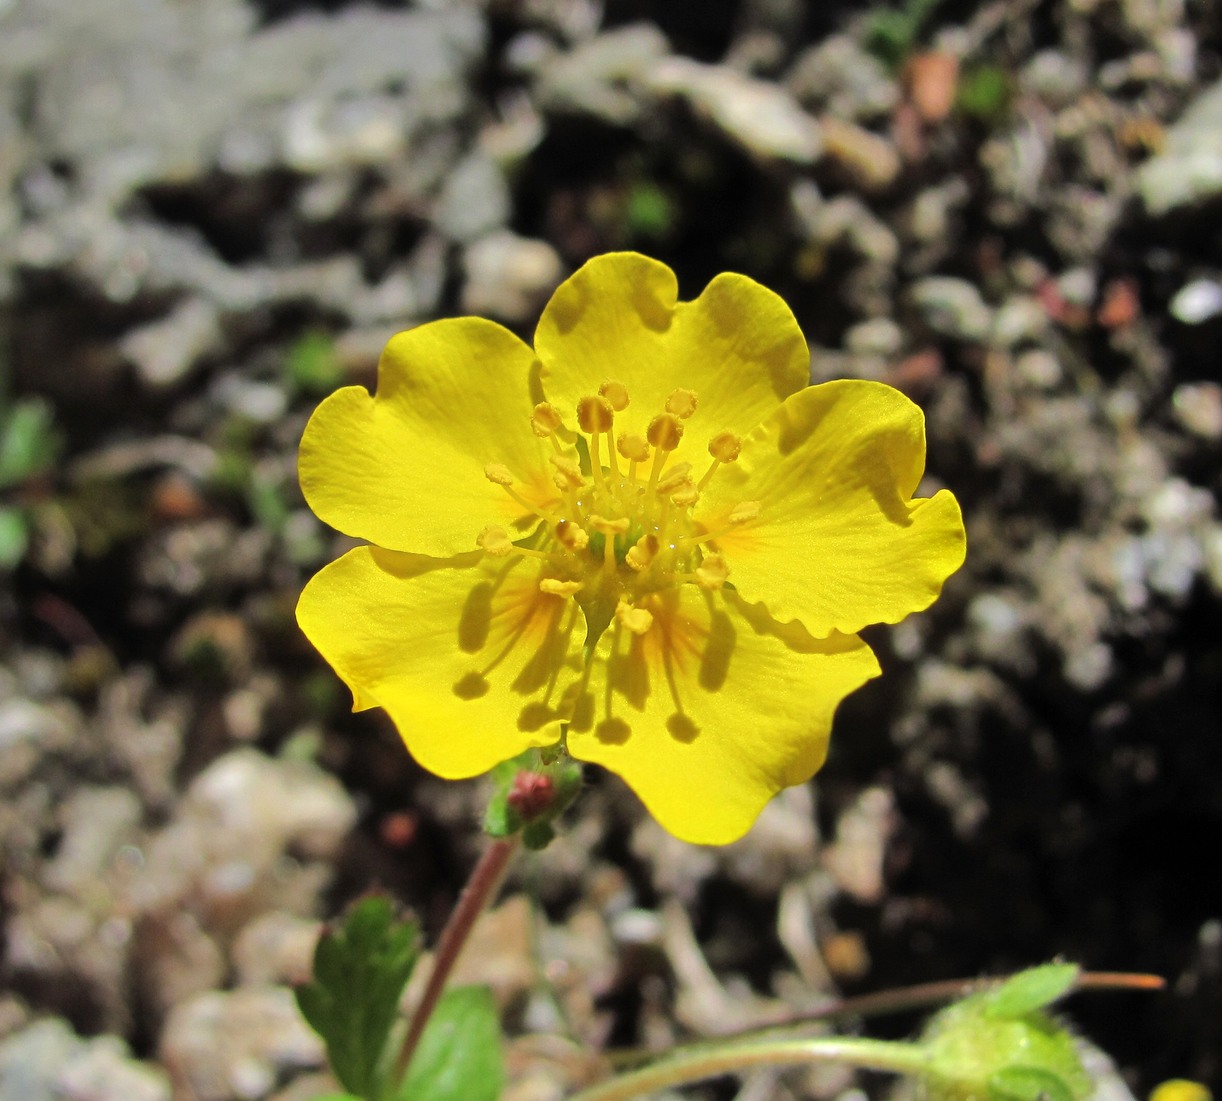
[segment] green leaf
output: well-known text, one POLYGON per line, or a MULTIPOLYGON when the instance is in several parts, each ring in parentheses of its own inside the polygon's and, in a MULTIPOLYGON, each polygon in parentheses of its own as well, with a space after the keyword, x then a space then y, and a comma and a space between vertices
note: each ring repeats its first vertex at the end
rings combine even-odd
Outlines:
POLYGON ((343 369, 335 350, 334 340, 327 332, 312 331, 301 336, 289 350, 286 363, 288 382, 294 388, 306 394, 318 397, 328 395, 344 381, 343 369))
POLYGON ((14 404, 0 422, 0 488, 18 484, 39 473, 52 464, 59 450, 60 442, 54 424, 54 414, 50 405, 39 398, 26 398, 14 404))
POLYGON ((360 899, 335 926, 322 933, 314 954, 313 980, 296 989, 297 1003, 306 1020, 324 1040, 331 1069, 342 1086, 352 1094, 370 1101, 384 1095, 388 1040, 397 1018, 401 995, 419 955, 419 930, 414 922, 396 919, 390 899, 374 894, 360 899))
POLYGON ((398 1101, 498 1101, 504 1078, 499 1017, 491 993, 485 987, 455 987, 446 992, 438 1004, 425 1029, 398 1094, 398 1101))
POLYGON ((1076 965, 1067 963, 1050 963, 1019 972, 994 990, 987 993, 983 1016, 994 1019, 1015 1019, 1048 1006, 1068 992, 1078 978, 1079 969, 1076 965))
POLYGON ((1042 1068, 1027 1066, 1008 1066, 997 1071, 988 1078, 987 1093, 990 1101, 1069 1101, 1073 1101, 1073 1092, 1065 1081, 1058 1075, 1042 1068))
POLYGON ((29 540, 29 526, 26 518, 18 509, 0 507, 0 569, 12 569, 20 563, 27 551, 29 540))

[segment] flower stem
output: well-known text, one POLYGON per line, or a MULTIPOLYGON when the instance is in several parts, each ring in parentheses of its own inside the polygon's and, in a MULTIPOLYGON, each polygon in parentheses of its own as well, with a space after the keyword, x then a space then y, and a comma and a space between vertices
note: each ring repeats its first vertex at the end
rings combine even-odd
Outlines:
POLYGON ((833 1062, 848 1064, 859 1068, 897 1073, 919 1074, 926 1069, 927 1057, 925 1049, 916 1044, 851 1037, 827 1037, 796 1040, 767 1040, 736 1044, 708 1044, 661 1059, 641 1069, 623 1074, 579 1092, 569 1101, 623 1101, 656 1091, 759 1066, 804 1065, 833 1062))
POLYGON ((486 849, 473 870, 444 928, 435 954, 433 967, 420 1002, 412 1018, 396 1062, 394 1081, 402 1081, 425 1028, 443 992, 446 982, 479 915, 493 898, 516 850, 517 835, 496 840, 486 849))

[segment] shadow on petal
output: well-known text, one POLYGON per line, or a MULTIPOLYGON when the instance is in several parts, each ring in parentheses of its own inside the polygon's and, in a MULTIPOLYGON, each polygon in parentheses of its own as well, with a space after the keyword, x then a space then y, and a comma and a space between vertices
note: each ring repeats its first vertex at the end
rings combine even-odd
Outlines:
POLYGON ((472 700, 480 698, 487 694, 490 688, 490 682, 479 673, 474 671, 467 674, 452 686, 452 690, 457 697, 464 700, 472 700))
POLYGON ((716 692, 722 688, 728 675, 737 636, 730 618, 724 611, 716 610, 712 612, 708 633, 700 659, 699 684, 705 691, 716 692))
POLYGON ((666 727, 671 736, 685 744, 690 744, 695 741, 700 733, 700 727, 686 714, 680 712, 670 715, 666 722, 666 727))
POLYGON ((468 595, 461 612, 458 625, 458 640, 460 649, 467 653, 475 653, 482 649, 487 642, 492 615, 492 599, 495 588, 491 582, 483 581, 474 586, 468 595))
POLYGON ((599 741, 605 745, 622 745, 627 742, 632 732, 629 724, 621 718, 609 718, 600 722, 594 732, 599 741))

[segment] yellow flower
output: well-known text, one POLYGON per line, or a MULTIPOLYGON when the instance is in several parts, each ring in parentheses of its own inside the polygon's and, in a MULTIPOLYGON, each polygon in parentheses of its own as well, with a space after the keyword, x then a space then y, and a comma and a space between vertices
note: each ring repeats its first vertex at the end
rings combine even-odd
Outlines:
POLYGON ((692 842, 725 843, 741 837, 777 790, 809 780, 824 760, 833 713, 841 698, 880 672, 874 655, 856 633, 869 623, 893 623, 929 605, 965 556, 959 505, 948 491, 912 500, 924 463, 923 415, 904 395, 880 383, 842 380, 808 388, 809 354, 793 315, 779 297, 741 274, 719 275, 693 302, 678 302, 675 276, 666 266, 636 253, 595 257, 559 287, 541 315, 533 350, 500 325, 478 318, 443 319, 396 335, 381 356, 376 396, 359 387, 342 388, 318 407, 301 441, 300 478, 308 503, 323 521, 368 543, 321 570, 308 584, 298 606, 299 625, 353 691, 355 708, 384 707, 420 765, 444 778, 470 778, 527 749, 564 743, 571 755, 619 773, 667 830, 692 842))

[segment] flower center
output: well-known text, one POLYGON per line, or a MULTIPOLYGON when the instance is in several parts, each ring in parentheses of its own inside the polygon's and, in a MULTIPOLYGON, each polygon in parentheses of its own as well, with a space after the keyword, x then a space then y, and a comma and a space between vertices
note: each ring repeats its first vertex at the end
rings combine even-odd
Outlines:
MULTIPOLYGON (((554 451, 550 458, 558 498, 546 509, 531 504, 515 490, 511 471, 496 463, 485 468, 485 476, 543 521, 531 537, 516 544, 502 528, 486 528, 476 542, 490 556, 523 555, 541 560, 540 590, 549 594, 574 597, 584 613, 593 640, 614 621, 622 629, 639 636, 652 629, 651 595, 680 584, 693 583, 708 591, 722 588, 730 569, 713 542, 721 532, 711 532, 694 517, 702 493, 721 465, 736 461, 742 448, 739 436, 723 431, 710 439, 704 470, 693 472, 692 463, 681 458, 686 422, 698 415, 699 397, 693 390, 675 389, 662 408, 637 418, 627 413, 631 398, 624 384, 609 379, 595 393, 582 397, 576 407, 577 432, 567 430, 560 412, 547 402, 535 406, 530 424, 537 437, 551 439, 554 451)), ((731 527, 757 515, 759 504, 742 501, 728 516, 731 527)))

